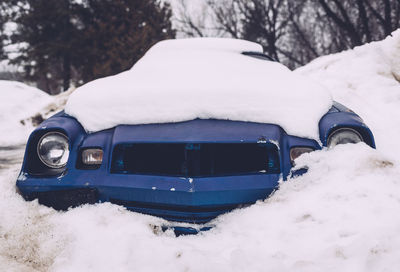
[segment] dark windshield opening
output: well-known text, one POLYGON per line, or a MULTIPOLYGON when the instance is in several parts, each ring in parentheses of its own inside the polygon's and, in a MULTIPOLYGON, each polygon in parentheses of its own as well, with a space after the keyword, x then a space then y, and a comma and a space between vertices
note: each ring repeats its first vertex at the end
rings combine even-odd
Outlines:
POLYGON ((113 158, 111 171, 115 173, 157 175, 191 177, 220 176, 269 173, 280 173, 278 150, 275 145, 268 143, 204 143, 200 144, 184 143, 157 143, 145 144, 124 144, 116 146, 113 153, 113 158))

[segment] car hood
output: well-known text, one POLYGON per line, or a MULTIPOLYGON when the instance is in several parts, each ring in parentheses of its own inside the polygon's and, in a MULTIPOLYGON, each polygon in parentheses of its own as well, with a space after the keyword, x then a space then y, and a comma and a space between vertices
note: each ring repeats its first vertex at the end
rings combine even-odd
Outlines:
POLYGON ((114 130, 113 141, 113 146, 120 143, 139 142, 145 143, 150 142, 164 143, 181 142, 203 143, 206 142, 210 143, 217 142, 245 142, 252 143, 268 141, 279 143, 283 131, 279 126, 268 124, 244 122, 237 122, 222 120, 207 120, 197 119, 195 120, 177 123, 139 125, 132 126, 124 125, 117 126, 114 130))

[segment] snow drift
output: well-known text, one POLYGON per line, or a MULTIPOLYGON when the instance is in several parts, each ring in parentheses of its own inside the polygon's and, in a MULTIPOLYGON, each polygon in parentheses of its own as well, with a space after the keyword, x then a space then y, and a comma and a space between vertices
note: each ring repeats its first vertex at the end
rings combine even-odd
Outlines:
POLYGON ((321 58, 295 72, 318 79, 333 90, 334 98, 358 111, 377 136, 377 151, 362 144, 338 146, 331 150, 323 150, 303 155, 296 162, 299 167, 307 165, 310 171, 303 176, 284 182, 273 196, 250 207, 221 216, 215 220, 215 228, 198 236, 174 237, 171 232, 163 233, 156 230, 166 222, 158 218, 126 211, 124 208, 108 203, 81 207, 65 212, 57 212, 33 202, 25 202, 15 191, 15 182, 19 166, 0 171, 0 264, 8 271, 156 271, 318 271, 398 271, 400 264, 400 164, 398 157, 400 149, 398 125, 400 121, 400 101, 396 98, 400 91, 400 86, 395 77, 400 58, 395 58, 400 52, 398 31, 384 41, 373 43, 342 53, 321 58))
POLYGON ((248 121, 278 124, 290 134, 311 138, 318 139, 318 121, 328 111, 332 104, 331 96, 321 86, 292 73, 287 67, 275 62, 262 60, 241 54, 243 52, 255 52, 262 53, 262 47, 258 44, 241 40, 208 38, 194 39, 168 40, 154 45, 130 70, 117 75, 93 81, 77 89, 70 97, 66 106, 66 113, 76 117, 87 131, 96 131, 113 127, 120 124, 164 123, 190 120, 198 118, 248 121))
POLYGON ((319 58, 307 65, 296 70, 296 73, 308 76, 312 79, 317 80, 327 88, 328 88, 336 101, 340 102, 349 107, 362 117, 374 134, 378 149, 393 153, 397 158, 399 149, 395 152, 400 133, 400 29, 393 33, 383 41, 378 42, 374 42, 340 53, 319 58))
POLYGON ((25 122, 24 120, 35 115, 54 100, 49 95, 42 91, 33 87, 31 87, 19 82, 0 80, 0 140, 0 146, 5 145, 21 144, 25 142, 29 133, 33 127, 29 122, 25 122))
POLYGON ((40 123, 54 114, 64 109, 64 107, 69 96, 74 90, 74 88, 59 94, 55 96, 51 96, 41 90, 16 81, 0 80, 0 147, 4 146, 21 145, 25 144, 31 131, 40 123))

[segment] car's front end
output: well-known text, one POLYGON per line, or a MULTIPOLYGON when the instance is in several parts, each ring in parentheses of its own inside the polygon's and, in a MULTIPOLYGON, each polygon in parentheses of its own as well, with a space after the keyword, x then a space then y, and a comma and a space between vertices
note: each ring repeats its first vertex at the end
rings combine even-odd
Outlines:
POLYGON ((17 183, 18 189, 26 200, 38 199, 40 203, 59 209, 65 209, 88 203, 109 202, 124 206, 130 210, 162 217, 168 220, 201 224, 208 222, 217 216, 236 208, 252 204, 256 201, 267 197, 278 188, 279 181, 287 179, 291 174, 294 159, 303 153, 320 149, 324 146, 350 142, 364 141, 374 148, 373 135, 358 116, 337 104, 319 122, 321 141, 289 135, 278 125, 224 120, 195 120, 175 123, 136 125, 121 125, 114 128, 93 133, 87 133, 76 119, 61 113, 47 120, 31 134, 26 149, 24 162, 17 183))

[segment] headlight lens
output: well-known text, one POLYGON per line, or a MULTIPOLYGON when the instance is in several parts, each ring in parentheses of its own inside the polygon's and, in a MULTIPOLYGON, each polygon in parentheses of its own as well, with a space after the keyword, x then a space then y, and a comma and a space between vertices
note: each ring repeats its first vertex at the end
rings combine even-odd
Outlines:
POLYGON ((339 144, 355 143, 362 142, 363 140, 361 136, 356 130, 349 128, 344 128, 334 131, 329 137, 327 143, 327 148, 331 148, 339 144))
POLYGON ((38 156, 42 163, 51 168, 61 168, 65 166, 68 160, 69 154, 69 149, 68 138, 64 134, 57 132, 49 132, 41 137, 38 143, 37 150, 38 156))

